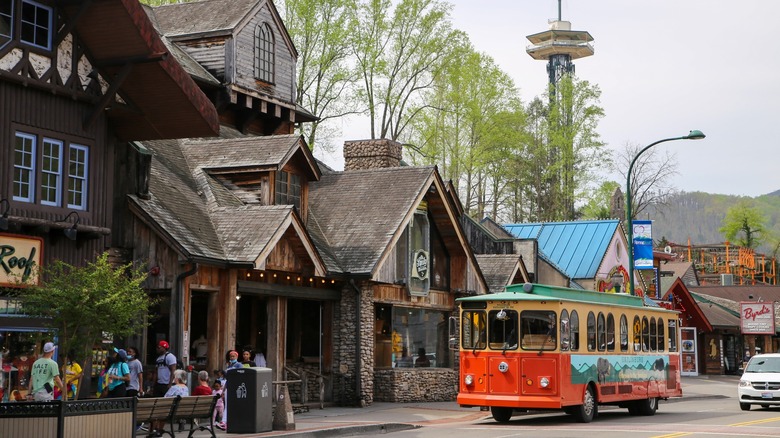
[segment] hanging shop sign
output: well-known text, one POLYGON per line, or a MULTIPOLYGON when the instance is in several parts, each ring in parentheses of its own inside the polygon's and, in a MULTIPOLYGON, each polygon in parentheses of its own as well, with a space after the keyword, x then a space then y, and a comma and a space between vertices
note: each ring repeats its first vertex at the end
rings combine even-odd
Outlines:
POLYGON ((764 334, 775 335, 775 322, 774 303, 770 302, 740 302, 740 312, 741 334, 764 334))
POLYGON ((29 285, 38 285, 38 271, 41 261, 43 242, 42 238, 34 238, 26 236, 7 234, 0 234, 0 286, 10 286, 15 287, 29 285))

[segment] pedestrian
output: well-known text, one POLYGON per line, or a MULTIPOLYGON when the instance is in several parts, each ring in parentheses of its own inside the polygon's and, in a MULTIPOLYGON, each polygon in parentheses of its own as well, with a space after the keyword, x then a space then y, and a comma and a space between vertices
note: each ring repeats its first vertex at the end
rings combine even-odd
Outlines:
POLYGON ((164 397, 174 397, 178 396, 185 397, 189 396, 189 389, 186 383, 187 380, 186 371, 182 369, 174 370, 174 382, 165 394, 164 397))
POLYGON ((107 378, 106 374, 109 367, 112 362, 112 359, 108 357, 104 357, 100 366, 101 366, 101 370, 98 377, 97 388, 97 398, 103 398, 107 396, 108 389, 107 388, 107 378))
POLYGON ((127 385, 127 396, 131 397, 144 396, 143 375, 143 365, 137 357, 138 352, 136 348, 131 346, 127 348, 128 365, 130 373, 130 379, 127 385))
POLYGON ((243 368, 243 364, 238 362, 238 352, 234 350, 231 350, 228 354, 228 361, 227 368, 226 370, 243 368))
POLYGON ((163 396, 174 383, 174 373, 176 370, 177 359, 173 354, 168 352, 170 346, 166 340, 160 340, 157 346, 158 357, 156 361, 157 371, 157 376, 154 391, 154 396, 159 397, 163 396))
POLYGON ((193 389, 192 394, 193 396, 204 395, 212 395, 212 391, 209 385, 209 375, 207 371, 203 370, 198 373, 198 385, 193 389))
POLYGON ((62 368, 62 374, 64 377, 64 384, 67 390, 68 399, 74 400, 78 400, 78 388, 80 387, 83 374, 83 369, 75 359, 75 352, 72 348, 68 352, 65 358, 64 364, 62 368))
POLYGON ((128 358, 126 350, 114 348, 115 356, 114 361, 106 373, 108 389, 107 398, 114 398, 125 397, 127 392, 127 384, 130 380, 130 371, 127 362, 127 358, 128 358))
POLYGON ((223 381, 219 379, 216 379, 212 387, 212 395, 219 396, 216 403, 212 421, 219 429, 225 430, 226 428, 224 421, 224 400, 223 385, 223 381))
POLYGON ((53 401, 54 384, 61 389, 63 396, 63 401, 67 400, 67 392, 61 378, 58 364, 52 359, 56 346, 51 342, 46 342, 43 348, 43 356, 34 362, 31 369, 31 377, 28 386, 28 399, 32 398, 36 401, 53 401))
POLYGON ((255 356, 255 363, 257 367, 267 367, 267 362, 265 357, 262 351, 258 348, 256 351, 255 356))
POLYGON ((414 363, 415 368, 416 367, 430 367, 430 361, 427 356, 425 348, 421 347, 418 350, 418 356, 414 363))
POLYGON ((242 366, 246 368, 252 367, 256 366, 252 352, 251 347, 247 346, 242 350, 242 366))

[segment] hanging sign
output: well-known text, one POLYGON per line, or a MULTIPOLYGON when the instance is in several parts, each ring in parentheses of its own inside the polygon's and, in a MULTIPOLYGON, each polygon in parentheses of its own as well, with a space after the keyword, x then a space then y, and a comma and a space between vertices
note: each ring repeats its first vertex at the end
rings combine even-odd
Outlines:
POLYGON ((427 251, 419 250, 414 253, 413 259, 412 276, 418 279, 423 280, 427 279, 429 274, 429 255, 427 251))
POLYGON ((8 286, 15 287, 29 285, 35 285, 39 282, 37 268, 40 266, 43 242, 42 238, 33 238, 26 236, 6 234, 0 234, 0 286, 8 286))
POLYGON ((775 335, 775 322, 774 303, 770 302, 740 302, 740 312, 741 334, 764 334, 775 335))
POLYGON ((634 269, 639 270, 646 270, 653 269, 653 254, 652 231, 652 221, 646 221, 632 220, 633 233, 633 239, 634 269))

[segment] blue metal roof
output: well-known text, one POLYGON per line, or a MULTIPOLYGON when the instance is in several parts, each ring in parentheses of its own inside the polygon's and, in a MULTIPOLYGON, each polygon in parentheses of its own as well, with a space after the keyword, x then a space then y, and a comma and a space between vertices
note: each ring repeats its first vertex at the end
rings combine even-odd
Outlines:
POLYGON ((516 224, 509 224, 503 225, 507 230, 518 238, 533 238, 537 239, 539 251, 562 270, 572 279, 583 279, 594 278, 619 224, 619 220, 593 220, 585 221, 516 224))

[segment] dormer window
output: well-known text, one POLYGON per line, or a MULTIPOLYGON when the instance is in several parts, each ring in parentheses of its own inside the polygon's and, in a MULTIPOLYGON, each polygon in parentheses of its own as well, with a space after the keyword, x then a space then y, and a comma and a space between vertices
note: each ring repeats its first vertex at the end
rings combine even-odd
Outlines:
POLYGON ((39 3, 28 0, 22 0, 22 9, 20 27, 21 41, 39 48, 49 50, 51 47, 52 13, 52 9, 39 3))
POLYGON ((278 171, 276 174, 275 187, 275 205, 294 205, 300 212, 301 206, 301 180, 300 176, 290 172, 282 171, 278 171))
POLYGON ((0 3, 0 47, 1 47, 8 43, 12 39, 13 7, 13 2, 11 1, 0 3))
POLYGON ((255 78, 264 82, 273 83, 274 79, 275 46, 273 33, 271 28, 266 22, 257 26, 255 30, 255 78))

